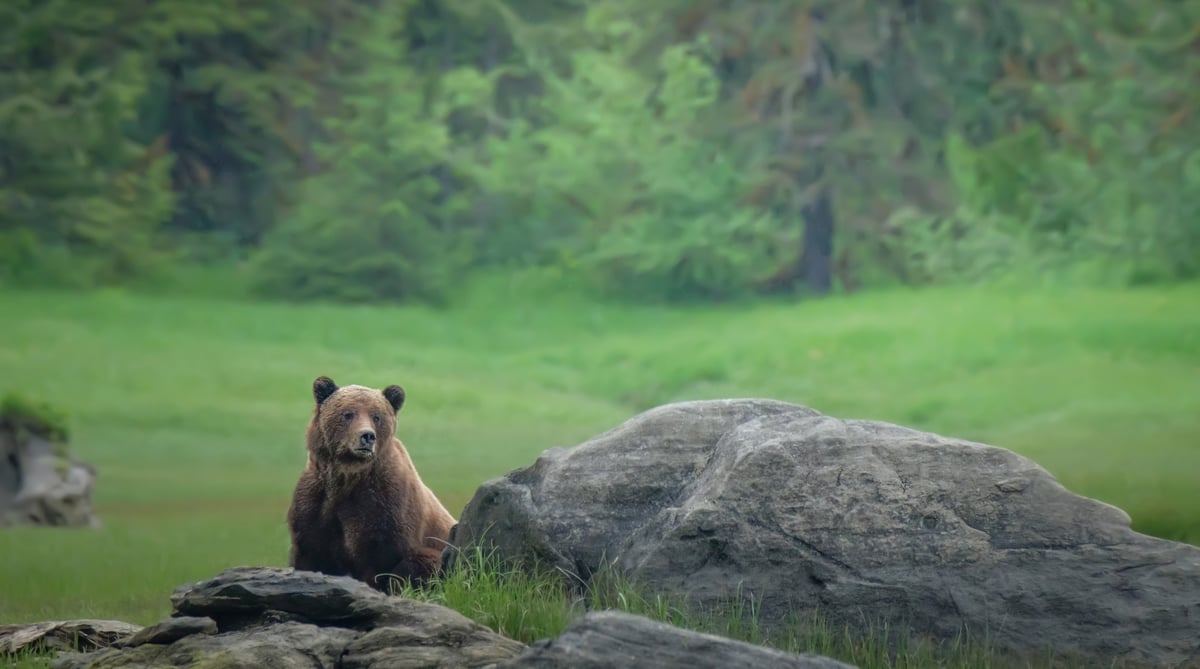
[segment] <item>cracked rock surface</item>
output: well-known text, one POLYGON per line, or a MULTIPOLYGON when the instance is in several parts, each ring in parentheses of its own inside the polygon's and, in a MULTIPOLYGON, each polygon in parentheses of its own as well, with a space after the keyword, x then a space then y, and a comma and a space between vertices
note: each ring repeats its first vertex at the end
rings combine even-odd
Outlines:
POLYGON ((51 665, 57 669, 116 667, 260 667, 266 669, 357 667, 423 668, 480 667, 508 659, 523 650, 525 645, 496 633, 447 608, 427 603, 387 596, 356 580, 288 569, 232 568, 208 580, 178 588, 172 597, 175 615, 116 648, 61 656, 51 665))
POLYGON ((722 605, 742 593, 760 600, 759 620, 768 626, 784 624, 792 614, 816 610, 840 623, 860 624, 867 619, 950 639, 965 627, 1002 648, 1032 653, 1057 652, 1167 666, 1200 664, 1200 548, 1132 532, 1128 515, 1112 506, 1071 493, 1035 462, 1004 449, 872 421, 834 419, 802 406, 769 400, 687 401, 650 410, 576 447, 549 449, 533 465, 484 484, 463 512, 451 542, 460 548, 484 540, 508 558, 536 558, 541 564, 566 570, 585 582, 606 563, 650 590, 678 594, 703 607, 722 605))
POLYGON ((495 669, 612 669, 630 667, 653 667, 657 669, 855 669, 852 665, 814 654, 796 654, 680 629, 664 623, 618 611, 598 611, 589 613, 574 621, 556 638, 537 642, 520 655, 497 665, 495 669))

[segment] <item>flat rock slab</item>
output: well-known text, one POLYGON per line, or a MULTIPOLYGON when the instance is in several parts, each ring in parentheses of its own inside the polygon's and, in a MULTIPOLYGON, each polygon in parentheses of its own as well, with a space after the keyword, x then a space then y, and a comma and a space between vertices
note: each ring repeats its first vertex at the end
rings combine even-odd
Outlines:
POLYGON ((759 619, 766 627, 785 625, 794 613, 818 612, 838 625, 872 622, 950 640, 966 629, 1003 649, 1040 655, 1051 653, 1170 666, 1200 664, 1200 548, 1132 532, 1128 515, 1115 507, 1071 493, 1039 465, 1008 450, 873 421, 836 419, 802 406, 770 400, 748 399, 675 403, 650 410, 574 448, 548 449, 534 464, 484 484, 465 508, 451 541, 460 549, 480 542, 496 548, 499 557, 534 562, 572 574, 566 581, 587 584, 596 572, 612 567, 648 590, 678 596, 707 610, 749 595, 757 599, 759 619))
POLYGON ((143 627, 122 621, 83 619, 79 620, 41 622, 23 625, 0 625, 0 656, 17 654, 32 651, 58 652, 63 651, 89 651, 107 647, 138 632, 143 627))
POLYGON ((384 606, 388 598, 382 593, 353 578, 280 568, 238 568, 225 571, 211 579, 178 587, 171 596, 172 607, 178 615, 210 617, 220 620, 253 616, 268 611, 296 615, 313 622, 348 624, 358 623, 371 624, 378 613, 374 607, 384 606))
POLYGON ((496 669, 615 669, 629 667, 653 667, 657 669, 853 669, 853 666, 821 656, 809 654, 798 655, 711 635, 685 630, 639 616, 614 611, 590 612, 574 622, 557 638, 536 643, 520 655, 497 665, 496 669))
POLYGON ((205 617, 180 616, 166 619, 154 625, 144 628, 128 638, 113 644, 114 647, 134 647, 146 644, 169 644, 194 634, 217 634, 217 624, 213 619, 205 617))

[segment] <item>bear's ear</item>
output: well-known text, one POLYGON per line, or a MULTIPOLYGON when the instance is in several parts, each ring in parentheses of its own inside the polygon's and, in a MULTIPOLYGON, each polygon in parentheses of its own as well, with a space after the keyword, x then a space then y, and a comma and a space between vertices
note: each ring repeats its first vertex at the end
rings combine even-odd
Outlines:
POLYGON ((405 400, 405 391, 398 385, 390 385, 382 391, 385 397, 393 407, 396 412, 400 410, 405 400))
POLYGON ((320 376, 314 380, 313 387, 313 394, 317 404, 319 406, 335 392, 338 390, 338 387, 332 379, 326 376, 320 376))

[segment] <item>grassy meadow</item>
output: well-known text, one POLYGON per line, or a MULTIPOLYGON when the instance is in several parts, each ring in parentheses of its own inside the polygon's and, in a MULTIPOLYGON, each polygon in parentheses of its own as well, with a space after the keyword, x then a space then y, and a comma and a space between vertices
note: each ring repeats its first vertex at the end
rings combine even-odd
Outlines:
POLYGON ((102 528, 89 530, 20 529, 0 531, 0 624, 60 618, 101 617, 148 623, 168 613, 171 588, 238 564, 285 565, 288 541, 284 518, 292 486, 304 463, 303 433, 311 412, 311 381, 325 373, 340 383, 403 384, 409 396, 398 429, 424 478, 457 514, 480 482, 529 463, 545 448, 576 443, 656 404, 685 399, 755 396, 798 402, 835 416, 880 419, 1009 448, 1039 461, 1071 490, 1124 507, 1141 532, 1200 543, 1200 285, 1130 290, 1050 290, 1018 292, 984 289, 896 290, 815 301, 672 308, 585 301, 564 290, 535 289, 521 281, 492 279, 449 308, 272 304, 214 298, 121 293, 0 292, 0 389, 56 403, 70 414, 73 448, 100 471, 95 500, 102 528))

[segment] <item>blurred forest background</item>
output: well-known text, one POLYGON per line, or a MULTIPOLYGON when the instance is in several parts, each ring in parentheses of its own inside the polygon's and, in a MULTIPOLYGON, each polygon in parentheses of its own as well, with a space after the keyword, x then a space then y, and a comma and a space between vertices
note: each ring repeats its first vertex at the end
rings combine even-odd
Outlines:
POLYGON ((207 0, 7 0, 0 16, 0 283, 14 287, 153 284, 188 264, 233 269, 257 295, 290 299, 445 302, 471 273, 487 268, 550 267, 603 293, 650 300, 728 300, 763 294, 819 293, 894 285, 1031 279, 1113 286, 1179 281, 1200 273, 1200 3, 1180 0, 742 0, 207 0))

